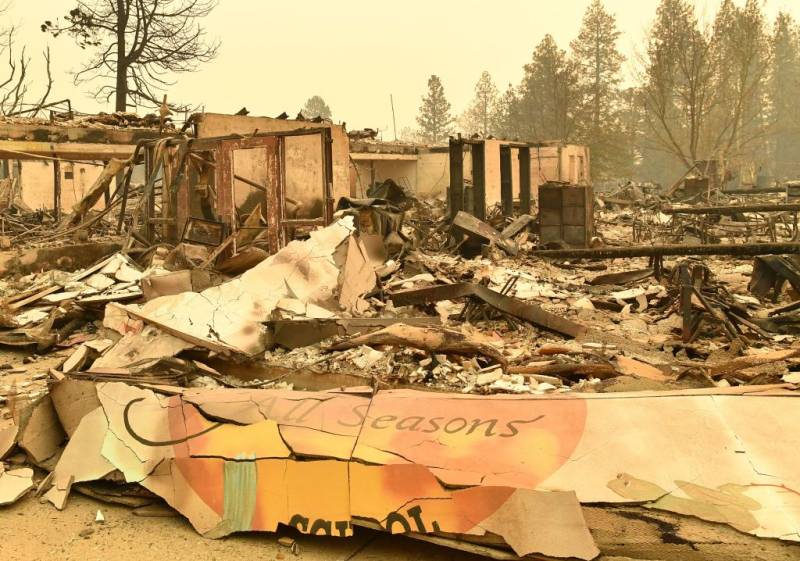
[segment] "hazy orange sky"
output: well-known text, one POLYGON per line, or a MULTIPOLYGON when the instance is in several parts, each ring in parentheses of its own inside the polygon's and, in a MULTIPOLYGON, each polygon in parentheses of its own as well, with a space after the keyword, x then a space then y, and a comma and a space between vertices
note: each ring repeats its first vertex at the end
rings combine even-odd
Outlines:
MULTIPOLYGON (((177 83, 168 92, 170 99, 201 105, 209 112, 234 112, 245 106, 255 115, 279 115, 283 110, 294 116, 310 95, 319 94, 327 101, 337 122, 345 121, 350 129, 368 127, 381 129, 384 138, 393 138, 389 95, 394 95, 398 134, 404 126, 415 126, 415 117, 430 74, 439 74, 455 114, 462 112, 472 97, 474 85, 481 72, 488 69, 501 91, 511 82, 517 84, 536 44, 549 32, 564 49, 577 34, 588 0, 458 0, 403 0, 395 2, 384 0, 223 0, 205 23, 209 34, 223 41, 218 58, 194 74, 177 76, 177 83)), ((88 112, 113 110, 113 104, 100 104, 86 95, 89 86, 74 86, 68 71, 78 68, 87 55, 67 35, 55 39, 38 30, 43 20, 62 16, 75 4, 74 0, 13 0, 5 20, 19 27, 18 43, 26 44, 38 67, 37 54, 49 43, 56 82, 51 100, 70 97, 76 109, 88 112)), ((606 7, 615 14, 622 34, 618 46, 629 59, 635 54, 655 13, 658 0, 604 0, 606 7)), ((800 0, 766 0, 766 11, 771 20, 781 10, 789 11, 800 21, 800 0)), ((710 20, 721 0, 696 0, 697 13, 710 20)))

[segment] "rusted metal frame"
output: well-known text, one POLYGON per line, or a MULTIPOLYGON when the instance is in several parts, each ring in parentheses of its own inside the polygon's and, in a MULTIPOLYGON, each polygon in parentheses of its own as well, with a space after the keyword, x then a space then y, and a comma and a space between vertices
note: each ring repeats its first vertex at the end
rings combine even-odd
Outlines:
POLYGON ((520 195, 519 200, 521 214, 530 214, 531 210, 531 156, 530 147, 522 147, 518 149, 519 169, 519 175, 520 195))
POLYGON ((687 343, 692 339, 692 335, 695 330, 693 310, 692 309, 692 301, 693 283, 688 268, 688 264, 684 262, 679 264, 678 269, 678 273, 680 285, 680 294, 679 296, 682 321, 682 342, 687 343))
POLYGON ((661 245, 591 248, 585 248, 562 250, 537 250, 530 252, 531 255, 544 258, 570 258, 605 259, 660 256, 714 255, 746 256, 792 254, 800 254, 800 242, 784 242, 782 243, 759 243, 735 245, 731 244, 707 245, 661 245))
POLYGON ((396 292, 388 295, 395 307, 400 306, 432 303, 443 300, 451 300, 471 296, 475 297, 500 311, 529 322, 548 330, 573 338, 586 334, 590 331, 588 327, 551 313, 534 304, 530 304, 499 293, 477 283, 456 283, 447 285, 441 285, 420 289, 416 289, 396 292))
POLYGON ((471 143, 472 167, 473 199, 473 207, 472 211, 475 217, 481 220, 485 220, 486 210, 486 191, 485 168, 485 143, 471 143))
POLYGON ((143 236, 150 243, 154 242, 153 233, 153 225, 151 221, 155 210, 155 199, 154 195, 155 185, 159 171, 163 168, 163 155, 156 158, 154 163, 153 160, 156 154, 146 153, 145 160, 146 174, 148 179, 143 192, 144 201, 143 224, 144 229, 143 236))
POLYGON ((455 138, 451 137, 449 141, 449 156, 450 180, 448 196, 448 211, 450 218, 455 217, 458 212, 463 210, 464 198, 464 167, 463 148, 464 140, 460 138, 455 138))
POLYGON ((649 266, 653 271, 653 275, 657 280, 661 280, 663 276, 664 271, 663 262, 663 257, 659 255, 655 256, 651 256, 649 259, 649 266))
POLYGON ((511 147, 500 145, 500 178, 501 206, 503 215, 507 217, 513 215, 513 187, 512 174, 511 147))
POLYGON ((273 131, 248 135, 235 134, 212 137, 206 137, 194 139, 195 143, 195 150, 201 152, 215 149, 218 144, 222 142, 235 141, 257 141, 261 139, 276 137, 290 137, 318 135, 325 129, 329 129, 331 127, 318 127, 316 128, 306 128, 294 129, 286 131, 273 131))
POLYGON ((268 187, 266 194, 267 243, 270 253, 276 253, 285 245, 285 234, 282 224, 285 214, 285 171, 284 167, 285 145, 285 138, 277 136, 274 140, 274 148, 267 151, 268 187))
POLYGON ((167 223, 166 228, 165 235, 168 240, 176 239, 179 226, 179 207, 181 203, 180 199, 180 186, 185 176, 185 170, 190 152, 191 148, 191 139, 177 146, 178 150, 172 161, 177 161, 177 165, 173 167, 172 174, 168 185, 165 184, 166 194, 169 198, 168 212, 165 214, 165 218, 171 219, 171 222, 167 223))
POLYGON ((321 155, 323 163, 323 189, 325 205, 324 208, 324 225, 330 224, 333 221, 334 207, 335 200, 333 190, 333 157, 332 153, 333 141, 331 129, 328 127, 322 128, 321 141, 321 155))
POLYGON ((54 217, 57 223, 61 220, 61 195, 62 188, 60 160, 54 160, 53 164, 54 182, 53 199, 54 217))
POLYGON ((195 139, 188 139, 181 147, 178 152, 178 164, 170 185, 169 190, 175 201, 174 210, 175 212, 174 235, 176 239, 179 228, 185 228, 189 215, 190 201, 189 168, 188 160, 189 156, 192 152, 195 139), (183 189, 181 187, 185 183, 187 188, 183 189))
POLYGON ((212 247, 218 247, 224 240, 227 234, 226 230, 226 226, 224 223, 197 217, 190 217, 184 226, 181 236, 180 241, 189 241, 189 242, 212 247), (189 230, 190 224, 193 222, 199 222, 209 224, 215 226, 220 226, 220 238, 215 242, 206 242, 199 240, 187 238, 187 234, 189 230))
POLYGON ((216 205, 216 210, 222 221, 227 224, 230 229, 231 234, 235 234, 238 228, 238 221, 236 216, 234 186, 235 181, 233 152, 237 150, 246 149, 264 148, 269 154, 269 147, 277 142, 274 136, 264 137, 247 137, 231 138, 219 141, 217 145, 217 160, 215 168, 215 186, 217 194, 216 205))

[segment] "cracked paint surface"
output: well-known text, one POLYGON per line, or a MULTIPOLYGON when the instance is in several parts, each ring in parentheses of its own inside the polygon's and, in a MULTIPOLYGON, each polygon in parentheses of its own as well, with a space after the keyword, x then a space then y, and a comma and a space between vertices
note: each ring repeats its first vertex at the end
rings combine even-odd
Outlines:
MULTIPOLYGON (((279 301, 286 298, 296 299, 305 304, 337 309, 336 293, 339 287, 340 266, 336 261, 336 252, 348 239, 354 230, 351 216, 320 230, 312 231, 308 240, 296 240, 235 279, 199 292, 188 292, 156 298, 141 306, 128 306, 124 308, 132 314, 194 344, 208 346, 215 350, 225 349, 251 355, 263 351, 266 333, 262 323, 267 320, 279 301)), ((141 336, 135 335, 129 345, 142 344, 141 336)))
MULTIPOLYGON (((108 425, 100 454, 130 481, 139 481, 185 515, 199 532, 213 538, 244 530, 274 531, 282 523, 312 534, 347 536, 361 519, 392 533, 442 533, 499 537, 519 555, 534 554, 590 559, 599 554, 583 519, 580 503, 633 503, 722 523, 753 535, 800 541, 800 439, 792 429, 778 432, 781 426, 793 428, 800 419, 795 393, 778 391, 732 390, 675 392, 668 395, 500 396, 476 399, 471 396, 409 391, 379 392, 373 396, 342 392, 299 392, 279 390, 190 390, 168 398, 116 382, 96 386, 108 425)), ((81 444, 73 438, 67 449, 81 444)))

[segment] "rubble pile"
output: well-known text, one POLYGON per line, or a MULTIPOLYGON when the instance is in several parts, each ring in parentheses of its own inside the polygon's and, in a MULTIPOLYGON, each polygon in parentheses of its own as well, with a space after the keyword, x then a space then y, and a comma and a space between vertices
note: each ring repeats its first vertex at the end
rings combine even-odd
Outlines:
MULTIPOLYGON (((341 197, 326 224, 306 223, 277 243, 260 206, 233 215, 241 229, 228 230, 201 218, 202 240, 186 229, 177 244, 140 238, 149 215, 131 190, 124 234, 98 258, 46 252, 29 261, 18 257, 0 283, 0 347, 9 354, 0 367, 0 506, 32 494, 63 511, 76 491, 103 501, 176 510, 204 537, 217 538, 244 531, 276 531, 282 524, 311 535, 350 536, 359 527, 404 534, 493 558, 594 558, 610 550, 600 519, 622 522, 652 515, 708 523, 705 532, 735 529, 749 545, 764 537, 773 549, 800 540, 800 488, 796 430, 800 375, 800 266, 795 242, 777 243, 792 232, 790 223, 746 211, 746 230, 733 230, 724 213, 714 223, 676 222, 680 209, 702 210, 700 203, 678 206, 652 188, 633 186, 598 198, 589 247, 540 247, 544 213, 510 213, 502 206, 488 210, 484 221, 464 210, 449 213, 443 200, 418 200, 392 180, 372 185, 365 198, 341 197), (715 247, 742 241, 746 258, 715 247)), ((129 172, 132 161, 111 161, 93 188, 64 216, 40 215, 41 226, 10 203, 6 231, 17 248, 35 240, 52 241, 95 226, 95 234, 120 222, 119 216, 92 210, 113 177, 129 172)))

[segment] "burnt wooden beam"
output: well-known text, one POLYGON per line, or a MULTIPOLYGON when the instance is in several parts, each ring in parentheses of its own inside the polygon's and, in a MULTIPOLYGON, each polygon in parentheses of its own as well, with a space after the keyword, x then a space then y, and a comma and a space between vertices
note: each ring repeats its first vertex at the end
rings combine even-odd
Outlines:
POLYGON ((501 205, 503 216, 511 216, 513 213, 513 193, 512 172, 511 149, 509 146, 500 146, 500 175, 501 205))
POLYGON ((463 144, 462 139, 450 138, 449 145, 449 160, 450 182, 448 194, 449 196, 449 216, 454 217, 458 212, 463 210, 464 173, 463 150, 463 144))
POLYGON ((479 219, 483 221, 486 217, 486 208, 485 155, 485 143, 471 144, 472 164, 473 196, 473 204, 472 213, 479 219))
POLYGON ((528 215, 531 211, 531 157, 530 148, 520 148, 518 154, 519 163, 520 189, 520 213, 528 215))
POLYGON ((570 249, 542 250, 531 251, 530 255, 544 258, 571 259, 607 259, 641 257, 664 256, 708 255, 731 256, 745 256, 795 254, 800 254, 800 243, 793 242, 783 243, 760 243, 733 245, 657 245, 570 249))

